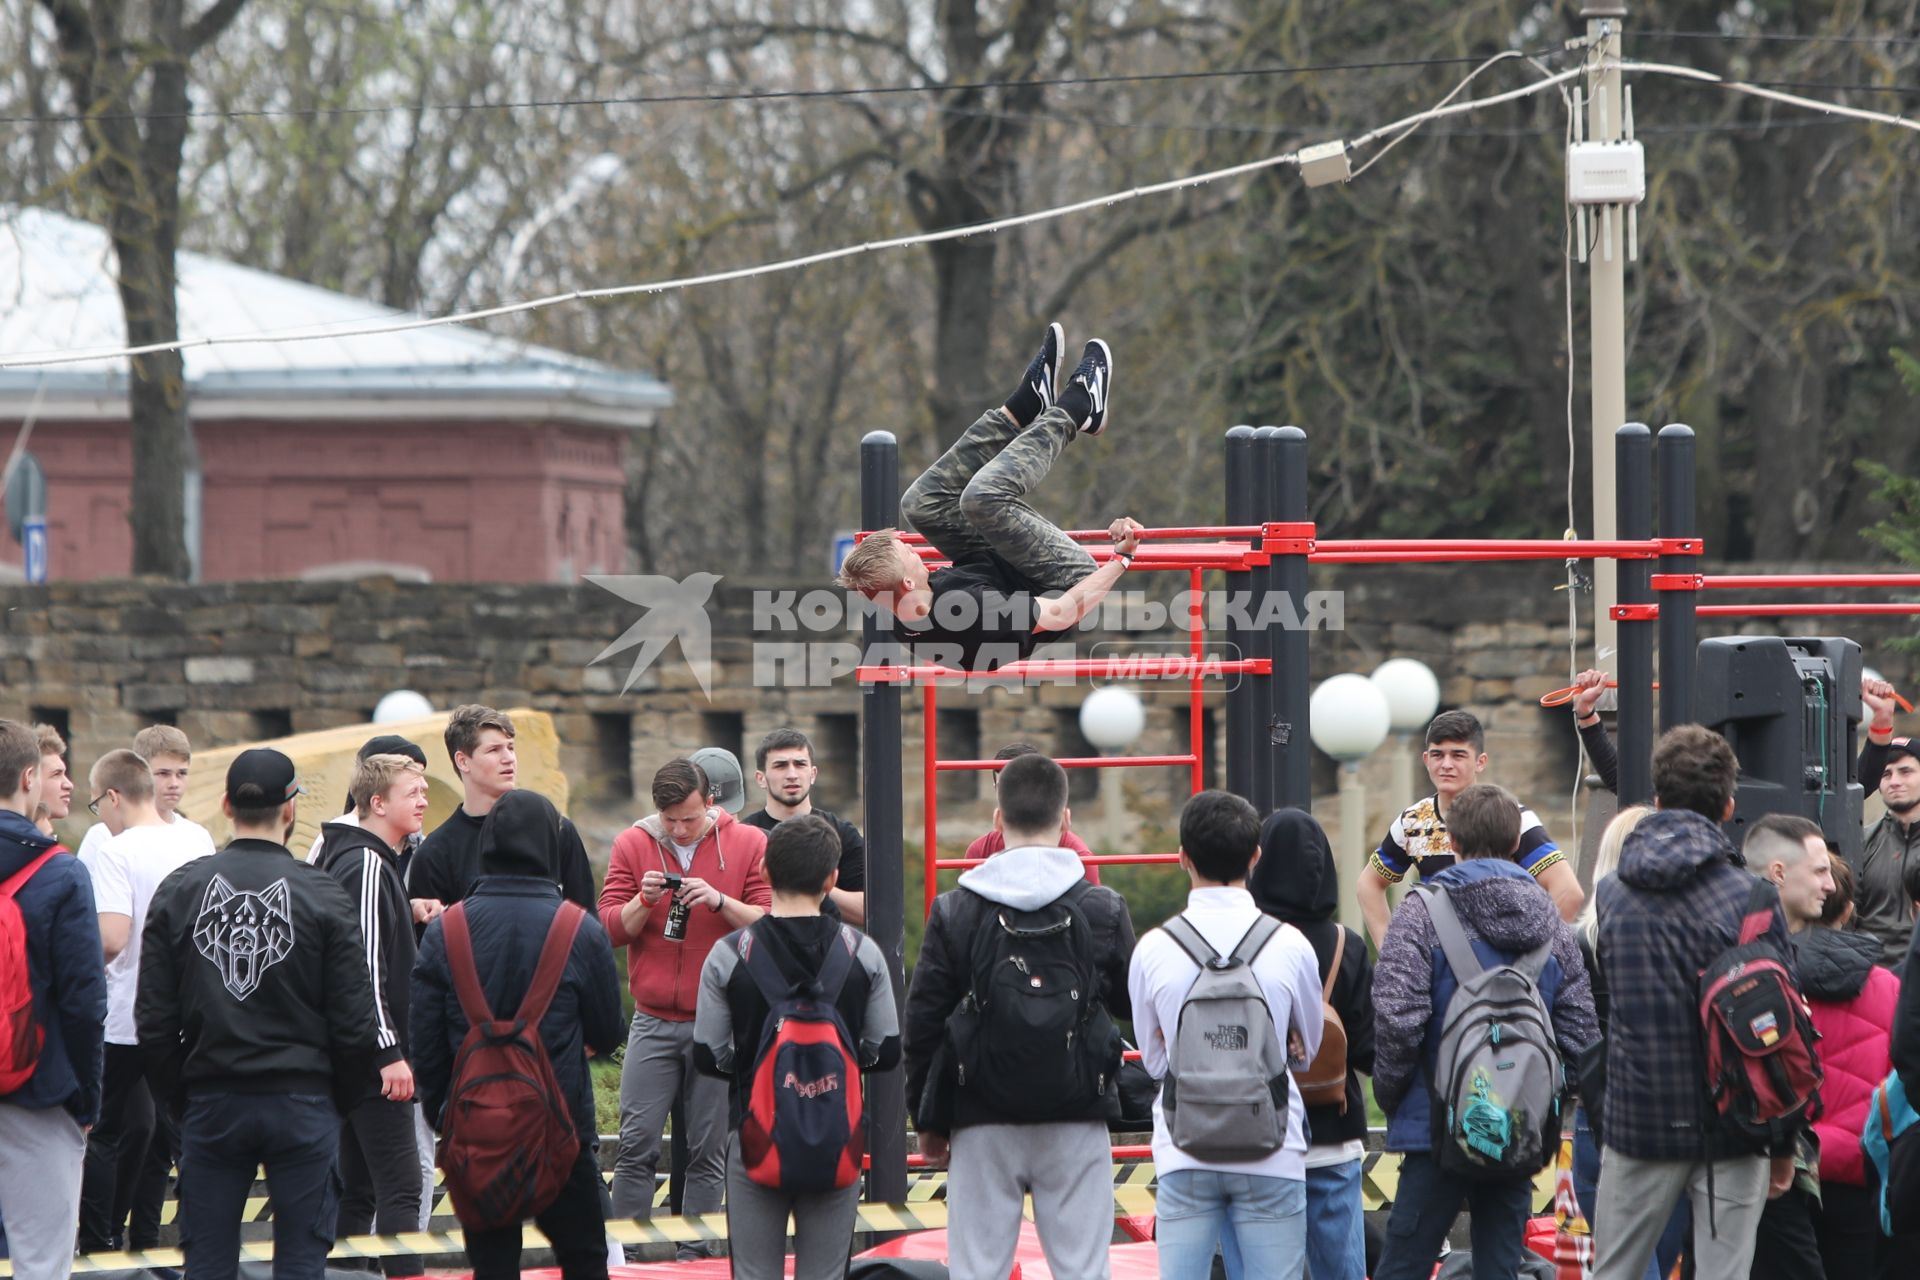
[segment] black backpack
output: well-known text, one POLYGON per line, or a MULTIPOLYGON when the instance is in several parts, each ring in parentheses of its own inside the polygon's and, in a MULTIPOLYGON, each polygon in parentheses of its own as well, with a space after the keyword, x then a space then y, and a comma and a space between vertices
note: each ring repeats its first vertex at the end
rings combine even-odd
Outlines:
POLYGON ((1014 1120, 1042 1121, 1081 1117, 1098 1108, 1118 1073, 1121 1057, 1121 1039, 1102 1001, 1092 933, 1081 902, 1090 886, 1081 881, 1053 902, 1035 911, 1022 911, 985 899, 986 913, 973 935, 971 988, 946 1023, 958 1086, 998 1113, 1014 1120))

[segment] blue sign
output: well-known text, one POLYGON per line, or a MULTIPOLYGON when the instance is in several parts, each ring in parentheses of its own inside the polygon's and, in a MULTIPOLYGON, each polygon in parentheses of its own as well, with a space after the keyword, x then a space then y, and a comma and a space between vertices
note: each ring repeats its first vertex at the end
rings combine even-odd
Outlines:
POLYGON ((856 534, 852 532, 841 532, 834 535, 831 557, 831 574, 837 578, 847 557, 851 552, 856 543, 856 534))
POLYGON ((45 516, 31 516, 22 522, 22 539, 24 550, 24 577, 27 584, 43 584, 47 581, 49 562, 48 534, 45 516))

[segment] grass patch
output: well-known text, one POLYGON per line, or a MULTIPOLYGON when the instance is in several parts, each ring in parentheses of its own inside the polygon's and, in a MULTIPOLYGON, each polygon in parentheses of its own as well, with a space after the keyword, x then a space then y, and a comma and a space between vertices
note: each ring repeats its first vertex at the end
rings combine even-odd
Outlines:
POLYGON ((595 1058, 590 1063, 590 1078, 595 1105, 597 1133, 604 1134, 618 1133, 620 1116, 619 1094, 622 1065, 612 1059, 595 1058))

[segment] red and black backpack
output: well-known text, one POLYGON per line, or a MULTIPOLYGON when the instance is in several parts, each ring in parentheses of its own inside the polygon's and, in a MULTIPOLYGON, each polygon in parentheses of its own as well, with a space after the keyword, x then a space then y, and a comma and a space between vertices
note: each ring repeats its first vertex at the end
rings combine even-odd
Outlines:
POLYGON ((736 946, 742 962, 770 1009, 748 1078, 747 1103, 740 1130, 743 1169, 754 1183, 790 1193, 812 1193, 849 1187, 859 1180, 864 1152, 863 1103, 859 1065, 854 1042, 836 1003, 855 965, 860 933, 842 924, 816 977, 792 984, 750 928, 741 932, 736 946))
POLYGON ((1776 887, 1757 876, 1749 897, 1736 944, 1719 955, 1702 971, 1699 987, 1710 1096, 1721 1123, 1729 1133, 1749 1140, 1757 1149, 1780 1150, 1783 1142, 1819 1116, 1823 1074, 1814 1046, 1819 1037, 1781 945, 1766 938, 1778 900, 1776 887))

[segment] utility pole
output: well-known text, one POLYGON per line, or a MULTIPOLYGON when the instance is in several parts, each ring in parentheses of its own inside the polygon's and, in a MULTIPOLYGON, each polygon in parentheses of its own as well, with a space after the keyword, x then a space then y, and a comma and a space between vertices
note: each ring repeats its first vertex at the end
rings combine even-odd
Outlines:
MULTIPOLYGON (((1627 186, 1616 185, 1615 165, 1628 157, 1597 151, 1633 140, 1630 110, 1619 69, 1627 0, 1584 0, 1582 7, 1591 69, 1586 83, 1586 138, 1581 141, 1577 124, 1574 153, 1569 156, 1569 197, 1577 209, 1578 252, 1590 271, 1590 428, 1594 538, 1607 541, 1616 538, 1615 431, 1627 421, 1625 366, 1625 269, 1628 256, 1637 251, 1636 237, 1629 229, 1638 201, 1644 197, 1644 162, 1633 145, 1638 191, 1622 199, 1627 186)), ((1595 666, 1617 673, 1617 629, 1609 611, 1618 598, 1617 564, 1608 558, 1593 561, 1595 666)))

